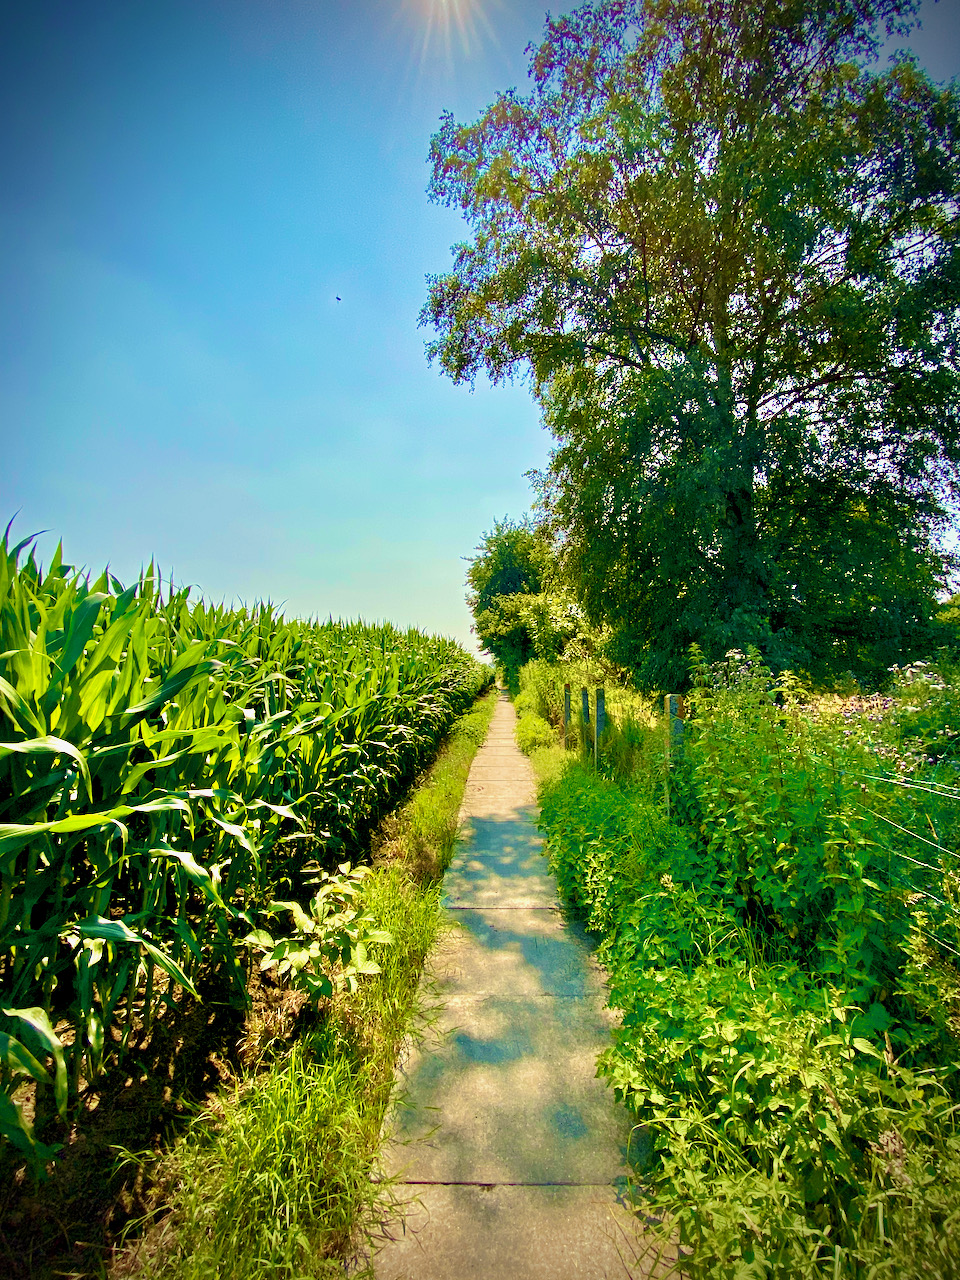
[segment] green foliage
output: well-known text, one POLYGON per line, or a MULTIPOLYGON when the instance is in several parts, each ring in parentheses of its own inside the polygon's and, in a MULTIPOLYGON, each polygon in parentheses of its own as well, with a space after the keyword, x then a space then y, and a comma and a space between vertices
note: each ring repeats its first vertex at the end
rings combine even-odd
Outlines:
POLYGON ((556 740, 556 730, 545 720, 532 712, 519 717, 516 729, 516 736, 517 744, 524 753, 529 754, 537 748, 551 746, 556 740))
POLYGON ((474 617, 474 629, 483 648, 492 654, 509 681, 523 663, 533 657, 533 642, 525 612, 526 599, 541 592, 549 555, 549 548, 543 534, 526 520, 516 523, 505 520, 495 522, 493 529, 484 534, 467 571, 468 602, 474 617))
MULTIPOLYGON (((888 1236, 901 1241, 895 1198, 907 1158, 919 1168, 936 1161, 944 1142, 954 1141, 953 1105, 938 1076, 898 1066, 874 1039, 887 1020, 881 1005, 867 1011, 833 1004, 836 993, 817 989, 792 965, 752 966, 723 947, 687 970, 677 964, 658 970, 641 961, 617 971, 613 999, 629 984, 629 1006, 614 1046, 603 1054, 598 1066, 649 1128, 648 1185, 664 1193, 658 1204, 691 1254, 689 1273, 698 1277, 858 1275, 856 1252, 882 1256, 888 1236), (885 1231, 868 1219, 869 1205, 885 1192, 891 1200, 885 1231), (900 1166, 884 1158, 892 1150, 901 1156, 900 1166), (838 1248, 842 1269, 833 1271, 838 1248)), ((932 1215, 942 1231, 955 1212, 933 1202, 932 1215)), ((946 1176, 960 1177, 956 1162, 946 1176)))
POLYGON ((894 822, 904 823, 901 793, 866 780, 872 761, 852 740, 832 741, 822 733, 816 749, 789 676, 774 684, 766 667, 744 657, 730 684, 710 687, 707 668, 698 667, 699 683, 690 698, 689 742, 672 788, 675 810, 702 836, 679 873, 685 881, 710 887, 740 926, 748 926, 779 954, 789 954, 846 984, 853 1000, 872 1000, 876 990, 892 986, 890 967, 908 928, 902 905, 915 888, 911 865, 900 858, 894 822))
POLYGON ((561 585, 555 581, 553 587, 525 601, 525 617, 535 659, 554 663, 576 645, 590 644, 593 638, 587 632, 582 614, 573 596, 561 585))
POLYGON ((894 723, 904 748, 920 760, 933 764, 954 765, 960 758, 960 696, 958 690, 960 672, 952 661, 932 664, 920 661, 907 666, 893 668, 894 680, 893 691, 896 695, 894 723))
POLYGON ((499 597, 515 595, 532 595, 542 591, 550 560, 550 549, 543 532, 526 519, 515 523, 506 519, 495 522, 492 530, 484 534, 468 569, 467 581, 472 593, 471 607, 481 614, 491 608, 499 597))
POLYGON ((908 27, 913 0, 848 0, 810 5, 790 0, 599 0, 547 22, 543 44, 532 53, 530 94, 502 93, 473 125, 446 116, 432 143, 432 196, 462 213, 473 229, 448 272, 432 279, 422 319, 437 331, 427 351, 456 382, 528 371, 557 445, 539 484, 542 513, 561 541, 565 571, 591 625, 610 627, 613 658, 648 688, 679 688, 691 641, 717 660, 731 647, 757 647, 773 668, 807 670, 819 678, 848 671, 876 685, 893 662, 924 654, 943 640, 932 620, 951 560, 940 542, 960 458, 960 384, 953 354, 958 336, 957 219, 960 92, 934 85, 909 61, 868 72, 879 29, 908 27))
POLYGON ((938 646, 942 646, 955 656, 960 649, 960 593, 954 593, 945 601, 937 611, 933 620, 934 630, 938 646))
POLYGON ((8 1090, 0 1093, 0 1132, 31 1165, 37 1173, 42 1173, 44 1163, 54 1157, 60 1149, 60 1144, 46 1144, 37 1138, 33 1126, 10 1096, 24 1081, 30 1081, 39 1089, 53 1094, 57 1113, 62 1120, 66 1118, 68 1086, 64 1049, 45 1011, 38 1007, 17 1009, 0 1006, 6 1030, 0 1030, 0 1078, 8 1090), (43 1063, 48 1057, 53 1061, 53 1076, 43 1063))
POLYGON ((631 785, 617 785, 597 775, 592 769, 573 764, 541 797, 541 824, 547 834, 549 857, 562 895, 582 913, 590 929, 606 936, 621 913, 636 900, 651 874, 650 867, 661 858, 660 850, 673 839, 671 830, 657 803, 641 782, 631 785))
MULTIPOLYGON (((521 668, 518 681, 520 691, 514 702, 519 717, 518 742, 524 733, 532 734, 533 730, 524 730, 524 721, 531 713, 554 728, 552 741, 556 741, 563 728, 565 685, 569 683, 571 691, 571 720, 567 728, 567 747, 579 749, 585 760, 592 753, 593 736, 583 720, 581 689, 587 688, 594 706, 596 686, 605 686, 607 691, 607 721, 601 744, 602 767, 607 775, 625 779, 631 777, 643 767, 653 774, 658 774, 662 760, 662 736, 656 730, 650 703, 644 696, 622 686, 623 672, 602 657, 593 656, 589 661, 579 656, 558 664, 536 659, 521 668)), ((541 726, 543 742, 531 743, 528 753, 549 744, 541 726)))
POLYGON ((945 666, 905 669, 891 695, 811 700, 790 676, 774 677, 757 656, 732 653, 719 665, 698 661, 681 750, 673 751, 669 817, 651 754, 664 728, 654 729, 632 777, 574 763, 554 774, 541 793, 541 820, 562 892, 601 940, 600 956, 610 977, 610 1003, 623 1017, 598 1067, 637 1115, 637 1206, 682 1244, 684 1274, 698 1278, 928 1276, 955 1280, 960 1249, 960 1138, 956 1124, 960 1085, 960 886, 954 841, 960 793, 935 708, 952 713, 956 681, 945 666))
MULTIPOLYGON (((164 590, 152 568, 128 589, 106 572, 95 583, 63 564, 59 548, 46 574, 5 537, 0 544, 0 982, 4 1005, 23 1021, 25 1010, 40 1009, 55 1027, 72 1097, 150 1028, 153 1016, 206 967, 223 969, 244 1001, 245 949, 240 942, 280 894, 299 899, 311 856, 329 870, 356 848, 393 793, 413 776, 456 716, 489 681, 490 673, 451 641, 362 624, 285 622, 267 605, 235 610, 189 602, 187 590, 164 590)), ((42 1070, 55 1047, 35 1048, 17 1032, 0 1071, 0 1092, 7 1100, 26 1071, 43 1102, 46 1086, 23 1054, 31 1052, 42 1070)), ((29 1134, 4 1101, 0 1131, 21 1147, 29 1134)))
POLYGON ((488 729, 498 694, 492 691, 459 720, 425 779, 404 806, 387 820, 387 839, 371 872, 353 880, 359 892, 350 904, 390 945, 369 938, 377 969, 351 991, 344 983, 328 1003, 323 1030, 309 1034, 263 1073, 245 1080, 235 1094, 204 1113, 162 1161, 157 1178, 164 1190, 157 1216, 163 1220, 136 1253, 131 1271, 145 1280, 193 1280, 218 1274, 237 1280, 303 1280, 343 1274, 344 1259, 351 1258, 351 1275, 371 1274, 358 1261, 365 1235, 377 1235, 390 1186, 370 1176, 394 1079, 395 1059, 420 999, 419 981, 424 961, 441 928, 440 875, 452 851, 452 837, 470 764, 488 729))
POLYGON ((335 876, 319 870, 319 888, 306 909, 291 901, 272 902, 265 910, 266 915, 288 913, 295 930, 290 936, 275 938, 264 929, 254 930, 244 941, 263 954, 259 967, 264 971, 276 968, 278 977, 296 989, 304 990, 314 1004, 344 987, 352 991, 356 990, 359 977, 381 972, 378 964, 367 956, 371 943, 389 944, 392 940, 389 934, 376 928, 372 917, 361 913, 360 898, 368 867, 351 868, 349 863, 342 863, 335 876))
POLYGON ((483 648, 494 657, 501 677, 509 688, 515 687, 517 673, 520 668, 534 653, 528 608, 531 597, 521 594, 497 596, 489 609, 474 612, 474 629, 483 648))
POLYGON ((559 729, 563 722, 563 682, 559 677, 560 668, 555 664, 540 660, 534 660, 524 666, 518 674, 519 693, 513 701, 518 714, 522 716, 530 711, 559 729))
POLYGON ((556 554, 545 529, 525 520, 516 524, 506 520, 496 523, 492 532, 485 534, 467 571, 468 591, 467 601, 474 615, 474 629, 484 649, 494 655, 507 686, 515 693, 520 668, 535 658, 554 662, 572 645, 590 646, 594 639, 585 630, 581 613, 572 595, 563 583, 556 554))
POLYGON ((562 725, 562 702, 560 716, 556 717, 551 702, 545 697, 543 688, 538 686, 535 676, 541 670, 551 670, 546 663, 534 661, 521 668, 518 674, 519 692, 513 701, 517 715, 516 739, 519 747, 527 755, 538 749, 552 746, 558 739, 558 725, 562 725))

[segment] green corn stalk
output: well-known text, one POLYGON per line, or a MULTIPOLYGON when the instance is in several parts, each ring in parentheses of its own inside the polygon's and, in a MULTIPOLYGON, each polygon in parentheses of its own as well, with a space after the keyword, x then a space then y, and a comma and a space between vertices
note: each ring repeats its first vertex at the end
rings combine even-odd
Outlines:
POLYGON ((41 1010, 53 1039, 14 1050, 0 1080, 0 1133, 41 1163, 50 1150, 25 1129, 10 1094, 27 1079, 43 1090, 54 1077, 68 1082, 63 1106, 148 1030, 159 1008, 194 988, 203 967, 221 967, 243 1000, 248 952, 242 941, 275 900, 301 885, 310 858, 331 871, 400 785, 415 774, 452 721, 489 679, 484 669, 451 641, 381 625, 283 620, 269 604, 234 610, 189 599, 188 591, 164 586, 153 564, 128 588, 106 572, 94 581, 64 563, 60 547, 44 572, 28 542, 9 547, 9 527, 0 544, 0 1000, 3 1008, 41 1010))

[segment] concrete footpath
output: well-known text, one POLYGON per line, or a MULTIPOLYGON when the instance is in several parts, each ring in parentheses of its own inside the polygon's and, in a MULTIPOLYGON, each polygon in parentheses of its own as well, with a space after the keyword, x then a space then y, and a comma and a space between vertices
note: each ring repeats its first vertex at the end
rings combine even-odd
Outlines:
POLYGON ((400 1179, 406 1219, 373 1260, 378 1280, 593 1280, 656 1274, 636 1258, 641 1249, 634 1218, 618 1201, 631 1129, 628 1116, 594 1072, 596 1055, 610 1040, 601 975, 584 937, 563 920, 536 826, 535 784, 531 766, 514 743, 514 706, 501 694, 488 737, 472 765, 461 813, 464 841, 444 880, 445 900, 456 926, 431 959, 427 980, 436 985, 435 1020, 406 1057, 384 1158, 385 1172, 400 1179))

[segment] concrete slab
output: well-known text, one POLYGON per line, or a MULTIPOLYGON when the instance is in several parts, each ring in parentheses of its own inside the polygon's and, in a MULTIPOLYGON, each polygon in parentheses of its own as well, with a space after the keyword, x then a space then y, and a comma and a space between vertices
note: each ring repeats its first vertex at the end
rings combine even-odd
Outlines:
POLYGON ((444 903, 449 907, 551 907, 559 904, 554 878, 549 875, 539 839, 524 831, 523 823, 507 822, 496 824, 488 822, 478 838, 455 857, 444 879, 444 903), (501 827, 499 832, 489 830, 494 825, 501 827))
POLYGON ((467 909, 498 905, 503 909, 533 909, 554 907, 557 902, 557 895, 553 886, 534 886, 524 879, 510 886, 509 901, 504 902, 504 889, 479 880, 472 886, 465 881, 452 883, 450 891, 444 893, 443 904, 451 910, 467 909))
POLYGON ((599 969, 582 934, 566 925, 559 911, 551 908, 512 909, 462 909, 455 912, 457 927, 446 936, 431 959, 427 975, 440 1003, 467 993, 475 998, 491 995, 509 995, 518 999, 546 995, 592 999, 598 1010, 603 1008, 603 987, 599 969))
POLYGON ((614 1105, 610 1090, 594 1076, 594 1062, 607 1028, 585 1000, 542 997, 526 1000, 453 1001, 444 1011, 444 1021, 451 1025, 439 1044, 428 1044, 411 1055, 406 1074, 409 1087, 396 1119, 389 1172, 408 1181, 519 1183, 613 1183, 623 1172, 631 1130, 627 1115, 614 1105))
POLYGON ((530 868, 544 875, 551 874, 542 856, 544 842, 541 834, 532 824, 531 815, 523 811, 510 817, 471 815, 464 820, 459 833, 460 848, 451 866, 455 866, 458 858, 492 852, 498 855, 520 851, 538 855, 530 863, 530 868))
POLYGON ((668 1263, 657 1264, 655 1247, 639 1238, 633 1217, 620 1204, 613 1189, 603 1186, 431 1186, 420 1186, 407 1211, 405 1230, 378 1258, 377 1280, 553 1280, 622 1280, 629 1276, 665 1276, 668 1263))
POLYGON ((596 1055, 608 1042, 613 1015, 605 1007, 602 975, 584 932, 564 921, 537 827, 533 768, 513 743, 513 704, 500 700, 489 739, 476 757, 463 798, 460 846, 444 880, 444 899, 453 925, 431 957, 425 978, 434 1009, 418 1043, 408 1045, 399 1069, 398 1094, 383 1155, 384 1172, 418 1195, 405 1224, 374 1258, 378 1280, 573 1280, 658 1274, 636 1259, 639 1237, 635 1218, 617 1200, 628 1167, 631 1119, 595 1074, 596 1055))

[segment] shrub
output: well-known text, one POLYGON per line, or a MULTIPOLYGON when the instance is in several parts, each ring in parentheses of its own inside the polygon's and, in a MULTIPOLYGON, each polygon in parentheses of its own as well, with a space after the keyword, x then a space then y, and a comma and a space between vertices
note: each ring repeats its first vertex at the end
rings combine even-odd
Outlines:
POLYGON ((610 1004, 624 1015, 597 1067, 637 1116, 644 1215, 682 1242, 684 1274, 696 1280, 730 1277, 921 1277, 954 1280, 960 1275, 960 1137, 956 1129, 960 1019, 960 880, 952 847, 960 809, 950 753, 925 749, 942 740, 936 707, 954 705, 951 677, 910 672, 894 695, 815 702, 788 674, 775 680, 756 658, 732 653, 723 665, 699 665, 682 747, 671 771, 669 817, 662 802, 659 730, 650 722, 620 721, 621 746, 602 755, 599 770, 576 763, 552 775, 541 791, 541 823, 562 893, 601 940, 599 955, 610 977, 610 1004))
POLYGON ((529 754, 536 748, 551 746, 556 742, 556 732, 550 724, 539 716, 532 712, 519 718, 516 730, 517 743, 524 753, 529 754))

